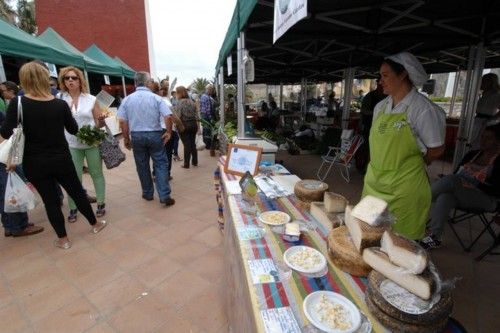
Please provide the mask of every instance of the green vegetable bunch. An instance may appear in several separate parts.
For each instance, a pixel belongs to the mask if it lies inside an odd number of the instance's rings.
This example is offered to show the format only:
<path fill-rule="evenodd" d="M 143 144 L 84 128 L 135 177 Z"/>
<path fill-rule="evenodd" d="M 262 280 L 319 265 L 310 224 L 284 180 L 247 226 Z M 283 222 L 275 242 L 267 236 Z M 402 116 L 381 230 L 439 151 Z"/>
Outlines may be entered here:
<path fill-rule="evenodd" d="M 231 122 L 227 122 L 224 127 L 224 132 L 226 135 L 230 140 L 235 136 L 237 135 L 237 128 L 235 123 Z"/>
<path fill-rule="evenodd" d="M 83 125 L 79 130 L 76 135 L 77 139 L 82 143 L 92 147 L 93 146 L 97 146 L 104 140 L 106 136 L 106 132 L 93 126 L 89 125 Z"/>

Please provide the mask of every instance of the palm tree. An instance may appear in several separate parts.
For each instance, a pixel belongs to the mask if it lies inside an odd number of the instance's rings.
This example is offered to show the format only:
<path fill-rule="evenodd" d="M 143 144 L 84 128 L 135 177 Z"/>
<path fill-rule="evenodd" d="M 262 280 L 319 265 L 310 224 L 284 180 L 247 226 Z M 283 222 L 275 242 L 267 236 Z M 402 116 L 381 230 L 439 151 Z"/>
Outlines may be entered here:
<path fill-rule="evenodd" d="M 208 79 L 204 78 L 196 78 L 191 84 L 189 88 L 199 94 L 202 94 L 205 90 L 206 85 L 210 84 L 211 83 Z"/>
<path fill-rule="evenodd" d="M 35 5 L 34 1 L 18 0 L 17 5 L 17 15 L 18 21 L 17 26 L 21 29 L 32 35 L 36 34 L 37 28 L 35 16 Z"/>
<path fill-rule="evenodd" d="M 0 18 L 1 18 L 10 23 L 13 24 L 15 23 L 16 13 L 14 9 L 12 8 L 10 4 L 13 1 L 5 0 L 0 0 Z"/>

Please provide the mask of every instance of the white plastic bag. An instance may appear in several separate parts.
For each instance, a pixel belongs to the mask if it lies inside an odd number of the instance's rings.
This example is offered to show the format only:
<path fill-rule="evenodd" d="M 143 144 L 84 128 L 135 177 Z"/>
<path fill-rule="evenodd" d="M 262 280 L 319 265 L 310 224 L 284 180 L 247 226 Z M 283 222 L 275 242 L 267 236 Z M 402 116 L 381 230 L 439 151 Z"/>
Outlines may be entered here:
<path fill-rule="evenodd" d="M 205 143 L 203 141 L 203 136 L 201 134 L 197 134 L 195 139 L 196 149 L 201 151 L 202 149 L 203 151 L 206 147 Z"/>
<path fill-rule="evenodd" d="M 37 199 L 35 194 L 19 176 L 16 172 L 9 172 L 5 192 L 5 198 L 4 211 L 8 213 L 25 212 L 34 208 L 37 203 Z"/>
<path fill-rule="evenodd" d="M 7 164 L 8 159 L 10 150 L 11 150 L 12 144 L 12 136 L 7 140 L 5 140 L 0 143 L 0 162 L 4 164 Z"/>

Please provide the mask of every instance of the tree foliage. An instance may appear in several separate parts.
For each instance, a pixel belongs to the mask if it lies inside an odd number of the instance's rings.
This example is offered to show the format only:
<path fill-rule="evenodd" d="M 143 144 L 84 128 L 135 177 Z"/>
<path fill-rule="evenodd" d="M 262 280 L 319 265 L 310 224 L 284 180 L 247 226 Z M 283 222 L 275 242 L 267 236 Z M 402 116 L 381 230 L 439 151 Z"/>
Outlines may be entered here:
<path fill-rule="evenodd" d="M 16 0 L 18 1 L 10 0 L 0 0 L 0 17 L 6 21 L 16 26 L 30 34 L 36 34 L 37 30 L 36 20 L 35 15 L 35 4 L 34 0 Z"/>
<path fill-rule="evenodd" d="M 203 78 L 197 78 L 191 83 L 190 88 L 191 90 L 199 94 L 201 94 L 204 92 L 207 85 L 213 83 L 208 80 L 209 79 Z"/>

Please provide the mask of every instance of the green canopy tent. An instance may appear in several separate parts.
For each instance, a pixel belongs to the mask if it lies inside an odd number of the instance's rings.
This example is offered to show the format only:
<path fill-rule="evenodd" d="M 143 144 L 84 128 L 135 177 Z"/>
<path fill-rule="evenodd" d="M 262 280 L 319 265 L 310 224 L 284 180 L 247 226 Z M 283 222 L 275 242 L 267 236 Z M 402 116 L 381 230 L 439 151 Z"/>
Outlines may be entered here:
<path fill-rule="evenodd" d="M 89 72 L 97 73 L 101 74 L 121 76 L 123 74 L 115 68 L 108 65 L 106 65 L 95 60 L 80 51 L 76 48 L 60 35 L 53 29 L 49 26 L 43 33 L 38 36 L 38 39 L 57 49 L 77 55 L 83 57 L 84 61 L 84 69 Z"/>
<path fill-rule="evenodd" d="M 91 46 L 86 49 L 83 53 L 88 56 L 97 61 L 106 65 L 117 69 L 120 71 L 120 75 L 122 79 L 123 90 L 124 96 L 128 95 L 126 93 L 125 76 L 129 78 L 133 78 L 135 72 L 125 69 L 122 65 L 99 48 L 96 44 L 92 44 Z"/>
<path fill-rule="evenodd" d="M 18 57 L 30 59 L 38 59 L 47 62 L 62 65 L 74 65 L 80 67 L 84 67 L 84 60 L 83 56 L 61 49 L 52 46 L 34 36 L 27 33 L 1 19 L 0 20 L 0 54 L 14 57 Z"/>
<path fill-rule="evenodd" d="M 126 63 L 120 58 L 117 56 L 115 56 L 114 59 L 121 65 L 125 72 L 126 70 L 126 76 L 130 78 L 134 76 L 135 74 L 135 70 L 133 69 Z"/>

